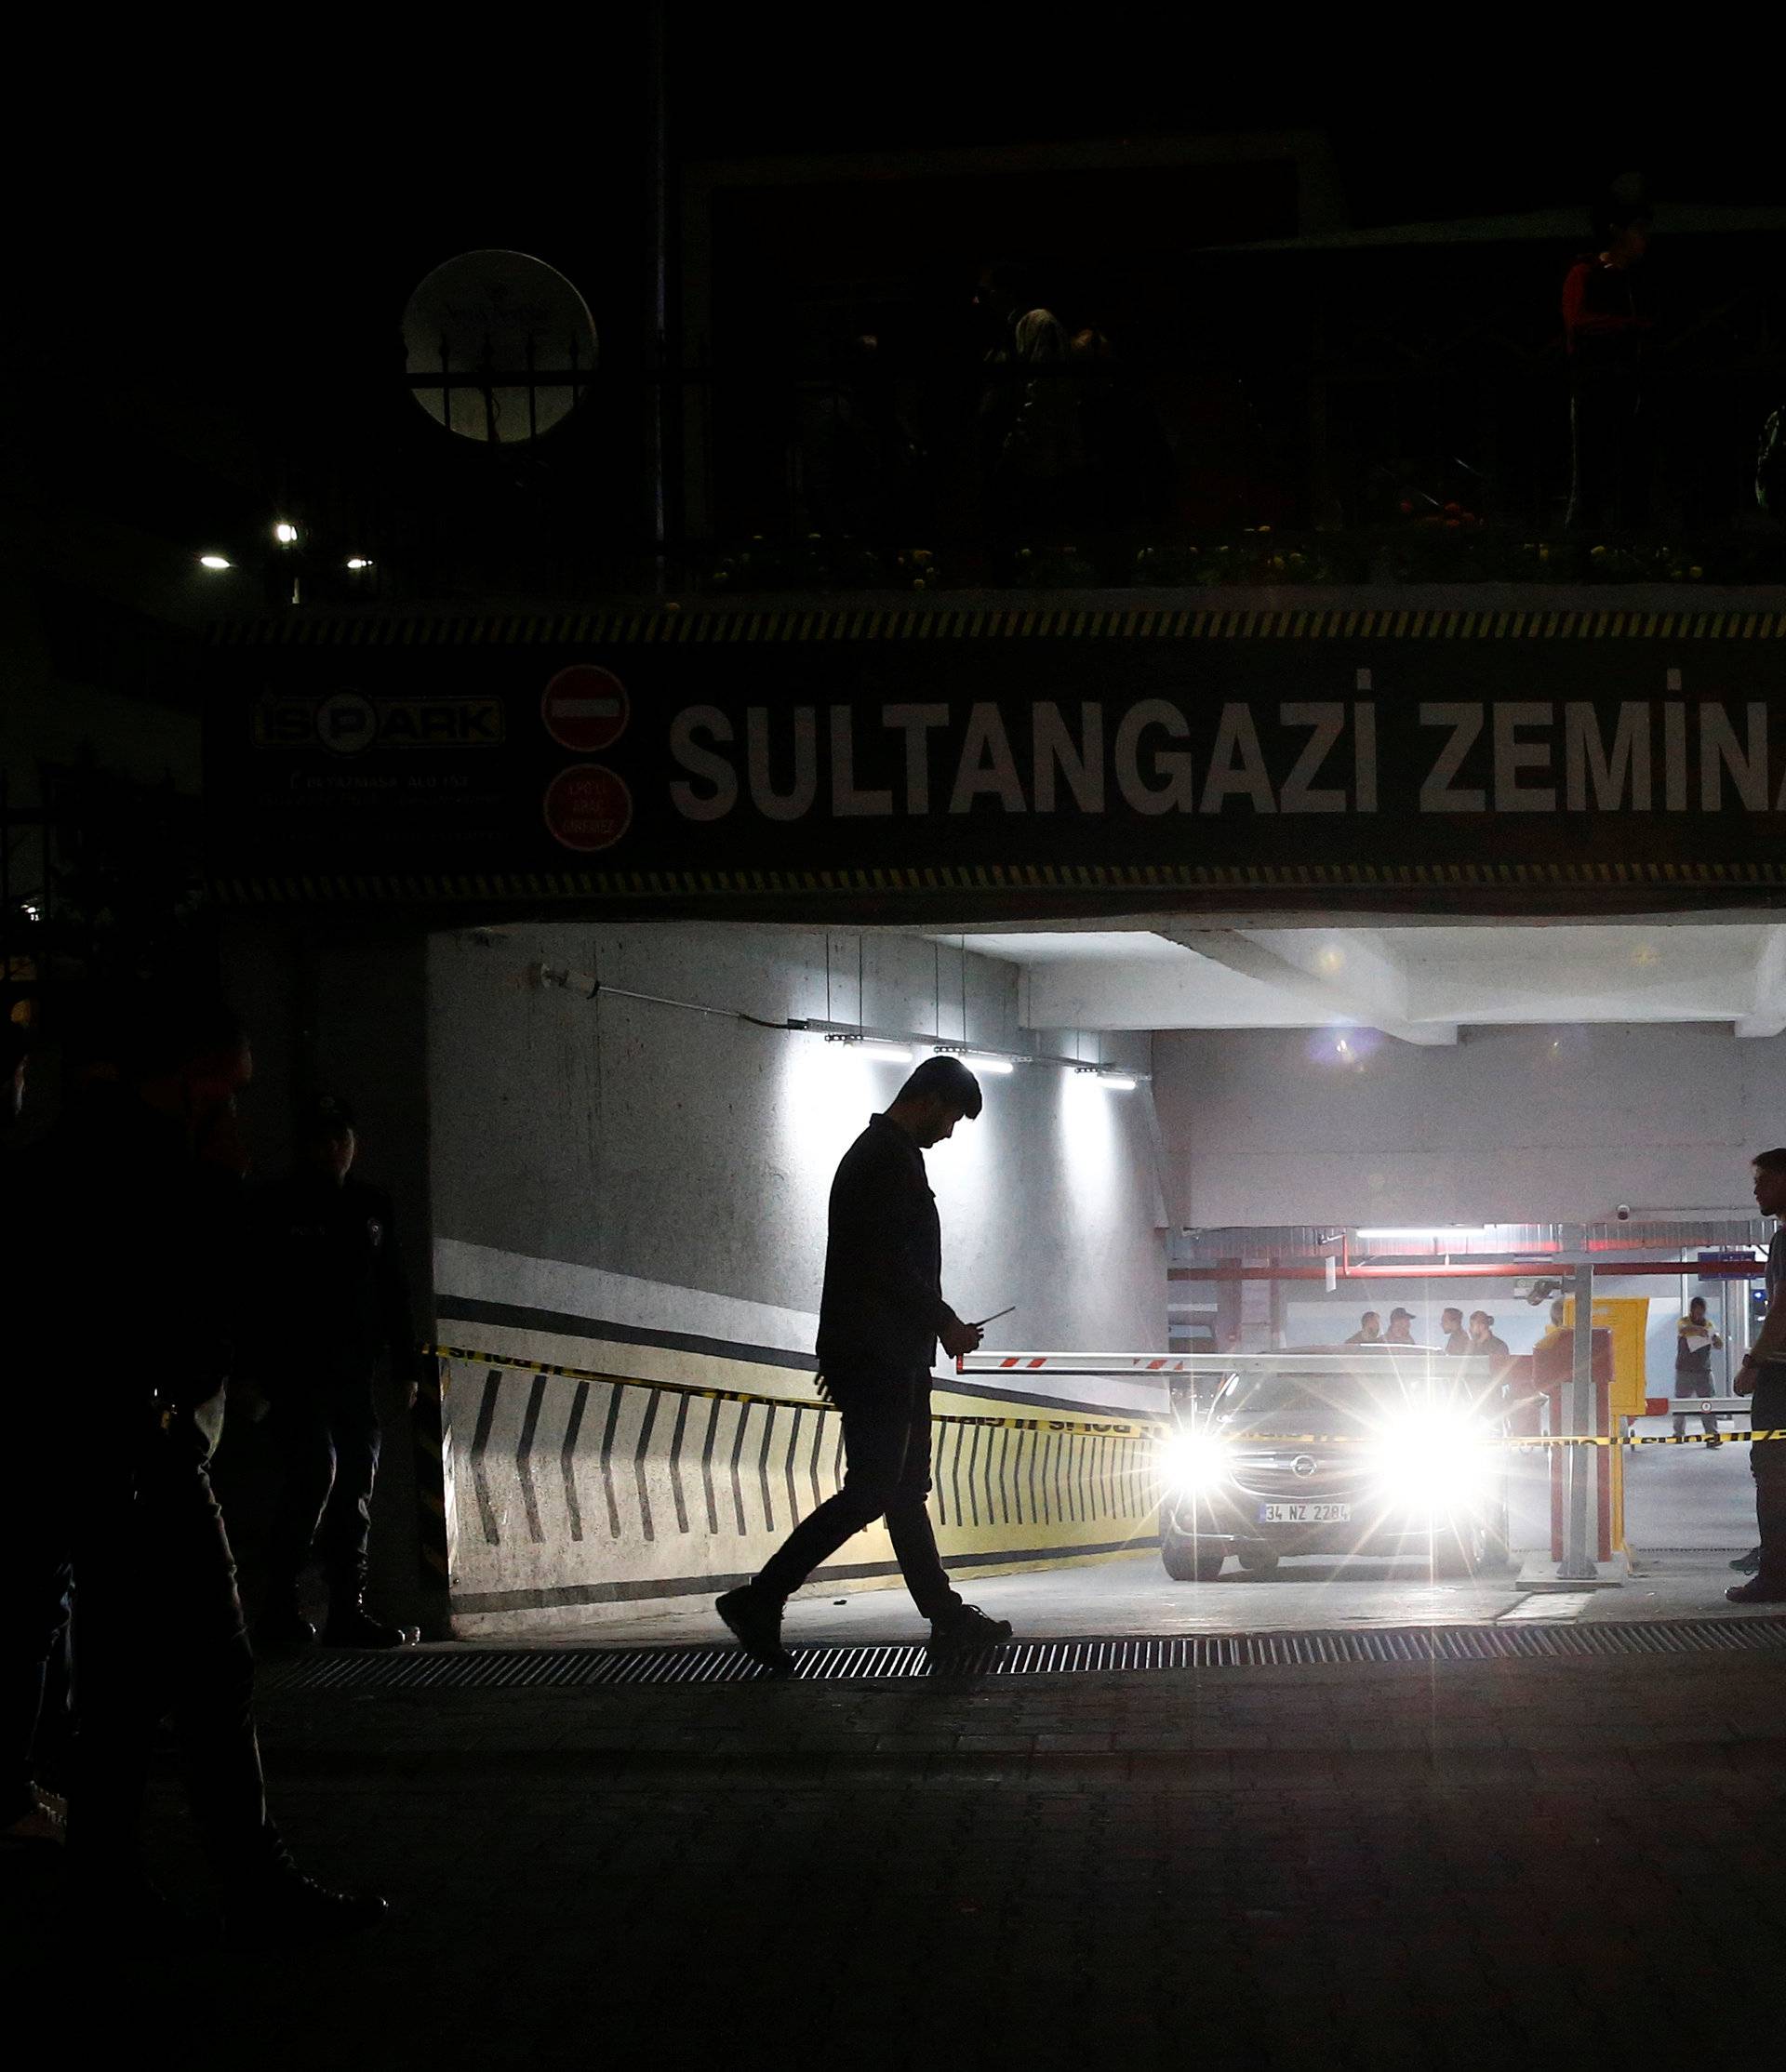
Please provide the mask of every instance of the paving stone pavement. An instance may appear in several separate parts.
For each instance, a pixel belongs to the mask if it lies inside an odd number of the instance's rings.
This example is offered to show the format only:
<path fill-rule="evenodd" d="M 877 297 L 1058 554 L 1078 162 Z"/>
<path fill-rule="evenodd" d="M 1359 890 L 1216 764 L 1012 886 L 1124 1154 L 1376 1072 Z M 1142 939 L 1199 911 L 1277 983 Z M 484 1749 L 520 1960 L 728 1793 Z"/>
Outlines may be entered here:
<path fill-rule="evenodd" d="M 135 2055 L 177 2065 L 509 2066 L 602 2064 L 937 2066 L 1523 2066 L 1775 2067 L 1780 2055 L 1766 1994 L 1742 1979 L 1785 1935 L 1786 1653 L 1750 1655 L 1186 1672 L 935 1682 L 273 1694 L 262 1724 L 280 1818 L 312 1869 L 388 1889 L 398 1911 L 383 1937 L 345 1957 L 222 1959 L 207 1947 L 153 1964 L 121 1958 L 100 1993 L 65 1998 L 47 1874 L 3 1865 L 7 1954 L 37 2000 L 72 2021 L 128 2019 Z M 170 1886 L 195 1899 L 199 1877 L 170 1780 L 157 1783 L 151 1841 Z M 1686 1935 L 1704 1937 L 1704 1961 L 1683 1960 Z"/>

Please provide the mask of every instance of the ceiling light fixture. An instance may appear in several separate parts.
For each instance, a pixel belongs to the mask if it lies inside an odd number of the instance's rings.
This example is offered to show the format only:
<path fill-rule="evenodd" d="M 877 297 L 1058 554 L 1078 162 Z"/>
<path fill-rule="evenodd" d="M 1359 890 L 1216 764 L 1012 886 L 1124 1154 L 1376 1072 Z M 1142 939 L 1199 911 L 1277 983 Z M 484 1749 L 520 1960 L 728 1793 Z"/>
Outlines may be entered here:
<path fill-rule="evenodd" d="M 1446 1240 L 1468 1239 L 1489 1235 L 1496 1226 L 1474 1227 L 1387 1227 L 1361 1228 L 1354 1234 L 1361 1239 L 1382 1240 L 1404 1238 L 1438 1242 Z"/>
<path fill-rule="evenodd" d="M 1094 1066 L 1080 1065 L 1074 1069 L 1074 1076 L 1087 1079 L 1107 1091 L 1134 1091 L 1139 1083 L 1134 1076 Z"/>
<path fill-rule="evenodd" d="M 1007 1075 L 1014 1071 L 1015 1059 L 989 1053 L 974 1051 L 963 1045 L 937 1043 L 931 1046 L 935 1055 L 956 1056 L 976 1072 Z"/>
<path fill-rule="evenodd" d="M 892 1041 L 846 1033 L 833 1032 L 826 1035 L 826 1043 L 847 1045 L 871 1056 L 880 1062 L 911 1064 L 913 1054 L 910 1047 Z"/>

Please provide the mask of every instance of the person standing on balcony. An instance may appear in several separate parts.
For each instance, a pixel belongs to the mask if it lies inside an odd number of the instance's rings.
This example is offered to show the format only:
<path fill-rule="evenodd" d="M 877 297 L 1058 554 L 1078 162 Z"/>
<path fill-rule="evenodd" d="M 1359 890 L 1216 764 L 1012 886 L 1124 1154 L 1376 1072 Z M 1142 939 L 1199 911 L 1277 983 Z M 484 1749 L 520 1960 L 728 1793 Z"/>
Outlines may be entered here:
<path fill-rule="evenodd" d="M 984 356 L 990 378 L 980 410 L 979 439 L 993 531 L 1008 540 L 1024 532 L 1045 544 L 1059 545 L 1084 514 L 1087 457 L 1082 406 L 1086 368 L 1074 361 L 1068 332 L 1024 268 L 1004 261 L 982 269 L 974 301 L 994 328 L 994 341 Z"/>
<path fill-rule="evenodd" d="M 1566 524 L 1570 532 L 1636 529 L 1647 523 L 1650 457 L 1650 415 L 1644 391 L 1645 341 L 1652 324 L 1641 307 L 1637 275 L 1648 247 L 1650 218 L 1647 206 L 1629 189 L 1611 197 L 1594 217 L 1598 251 L 1579 258 L 1565 280 L 1562 305 L 1570 382 L 1572 459 L 1571 490 Z"/>

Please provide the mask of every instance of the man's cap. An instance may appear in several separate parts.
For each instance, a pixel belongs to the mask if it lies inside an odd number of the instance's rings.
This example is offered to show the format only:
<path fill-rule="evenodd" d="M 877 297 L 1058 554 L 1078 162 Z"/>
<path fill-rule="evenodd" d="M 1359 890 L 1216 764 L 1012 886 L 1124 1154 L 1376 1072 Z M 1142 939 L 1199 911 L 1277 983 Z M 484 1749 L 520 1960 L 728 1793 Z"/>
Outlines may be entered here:
<path fill-rule="evenodd" d="M 354 1127 L 354 1116 L 350 1104 L 339 1096 L 325 1094 L 312 1097 L 304 1106 L 300 1118 L 301 1134 L 308 1140 L 340 1136 Z"/>
<path fill-rule="evenodd" d="M 1410 1322 L 1414 1321 L 1414 1312 L 1405 1308 L 1399 1307 L 1391 1311 L 1391 1321 L 1406 1320 Z"/>

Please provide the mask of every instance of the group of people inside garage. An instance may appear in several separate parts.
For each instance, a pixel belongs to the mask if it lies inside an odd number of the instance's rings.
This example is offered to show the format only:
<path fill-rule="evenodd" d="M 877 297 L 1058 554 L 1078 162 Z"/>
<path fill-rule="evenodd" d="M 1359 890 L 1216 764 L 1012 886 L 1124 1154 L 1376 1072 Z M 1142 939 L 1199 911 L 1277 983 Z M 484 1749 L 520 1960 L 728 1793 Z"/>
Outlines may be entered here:
<path fill-rule="evenodd" d="M 1493 1314 L 1480 1308 L 1470 1313 L 1466 1326 L 1464 1312 L 1455 1306 L 1445 1308 L 1440 1318 L 1441 1349 L 1446 1355 L 1501 1362 L 1511 1356 L 1508 1344 L 1495 1333 Z M 1415 1313 L 1399 1305 L 1391 1310 L 1386 1328 L 1380 1312 L 1370 1308 L 1362 1313 L 1359 1328 L 1343 1342 L 1348 1346 L 1383 1345 L 1415 1347 L 1420 1343 L 1414 1335 Z"/>

